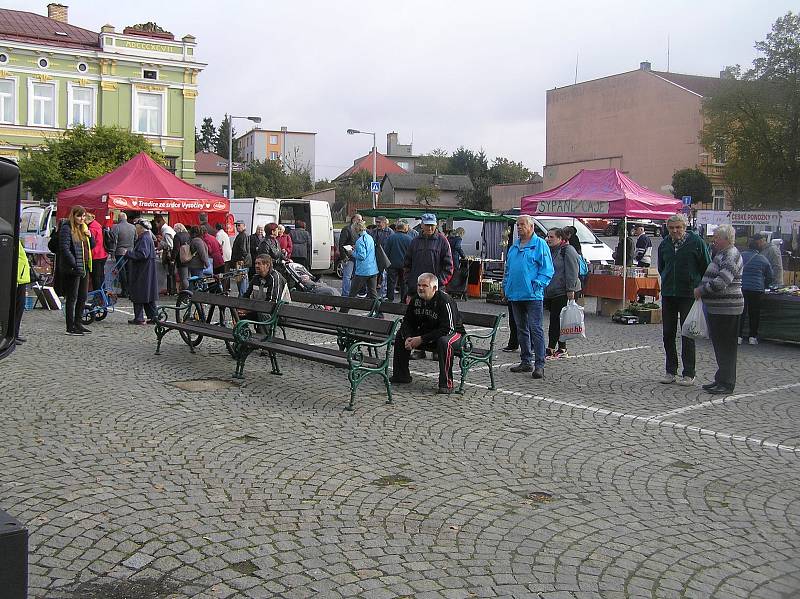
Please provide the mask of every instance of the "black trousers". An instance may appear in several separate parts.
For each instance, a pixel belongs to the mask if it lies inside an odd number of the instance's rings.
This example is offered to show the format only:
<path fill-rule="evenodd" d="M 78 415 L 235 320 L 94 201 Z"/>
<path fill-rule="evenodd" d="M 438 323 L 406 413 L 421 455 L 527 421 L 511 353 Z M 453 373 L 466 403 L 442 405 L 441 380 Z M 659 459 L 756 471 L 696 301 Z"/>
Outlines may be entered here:
<path fill-rule="evenodd" d="M 118 270 L 118 274 L 120 287 L 121 291 L 120 295 L 126 297 L 128 293 L 128 262 L 129 261 L 125 260 Z M 117 261 L 122 256 L 120 255 L 114 257 Z"/>
<path fill-rule="evenodd" d="M 715 382 L 731 391 L 735 388 L 736 380 L 737 354 L 738 345 L 737 341 L 740 315 L 727 315 L 707 314 L 707 321 L 709 329 L 709 334 L 713 347 L 718 368 L 714 378 Z"/>
<path fill-rule="evenodd" d="M 393 302 L 395 298 L 395 288 L 399 288 L 399 297 L 401 302 L 405 298 L 407 291 L 404 268 L 390 268 L 386 270 L 387 282 L 386 296 L 389 302 Z"/>
<path fill-rule="evenodd" d="M 88 276 L 82 276 L 66 275 L 63 282 L 65 293 L 65 306 L 64 310 L 66 322 L 66 327 L 68 331 L 72 330 L 76 325 L 80 324 L 82 313 L 86 303 L 88 288 Z"/>
<path fill-rule="evenodd" d="M 367 296 L 368 299 L 377 299 L 377 280 L 378 274 L 369 276 L 353 275 L 353 276 L 348 297 L 356 297 L 366 286 Z M 341 307 L 340 312 L 345 313 L 349 312 L 349 309 Z"/>
<path fill-rule="evenodd" d="M 103 283 L 105 276 L 105 266 L 107 258 L 101 259 L 93 259 L 91 276 L 92 278 L 92 290 L 96 291 L 100 289 Z"/>
<path fill-rule="evenodd" d="M 509 328 L 510 332 L 509 339 L 506 345 L 506 347 L 514 349 L 518 349 L 519 345 L 517 333 L 517 328 L 515 319 L 511 304 L 509 301 L 508 306 Z"/>
<path fill-rule="evenodd" d="M 743 290 L 744 302 L 744 310 L 747 315 L 748 329 L 748 337 L 754 338 L 758 337 L 758 331 L 760 323 L 760 318 L 761 304 L 764 293 L 757 291 L 749 291 Z M 744 338 L 745 322 L 744 313 L 740 319 L 739 328 L 739 336 Z"/>
<path fill-rule="evenodd" d="M 544 299 L 544 306 L 550 313 L 548 335 L 548 347 L 554 349 L 561 349 L 566 350 L 566 343 L 559 340 L 560 336 L 560 315 L 561 311 L 567 304 L 567 295 Z"/>
<path fill-rule="evenodd" d="M 20 284 L 17 286 L 16 305 L 15 337 L 19 337 L 21 321 L 24 314 L 27 291 L 28 284 Z"/>
<path fill-rule="evenodd" d="M 438 388 L 453 389 L 453 377 L 452 373 L 455 354 L 460 348 L 462 338 L 460 333 L 455 333 L 451 335 L 439 337 L 435 343 L 424 344 L 417 349 L 422 350 L 434 351 L 438 353 L 439 371 Z M 411 379 L 409 368 L 410 351 L 405 348 L 406 337 L 399 334 L 395 337 L 393 360 L 393 375 L 400 378 Z"/>
<path fill-rule="evenodd" d="M 662 296 L 662 330 L 666 361 L 665 370 L 668 374 L 677 375 L 678 369 L 678 358 L 676 348 L 676 338 L 678 327 L 683 325 L 694 302 L 693 297 Z M 683 365 L 683 376 L 692 377 L 696 376 L 696 359 L 695 340 L 690 338 L 681 336 L 681 361 Z"/>

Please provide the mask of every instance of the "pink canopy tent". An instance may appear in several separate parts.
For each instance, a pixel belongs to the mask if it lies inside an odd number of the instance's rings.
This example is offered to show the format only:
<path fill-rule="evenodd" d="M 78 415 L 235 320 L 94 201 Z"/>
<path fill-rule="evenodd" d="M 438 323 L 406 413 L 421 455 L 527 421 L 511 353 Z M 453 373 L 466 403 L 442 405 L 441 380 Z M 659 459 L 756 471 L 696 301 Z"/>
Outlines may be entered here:
<path fill-rule="evenodd" d="M 625 220 L 622 246 L 623 254 L 623 265 L 626 261 L 627 218 L 666 219 L 682 210 L 682 201 L 677 199 L 654 192 L 638 184 L 616 169 L 601 169 L 599 170 L 582 170 L 577 174 L 559 187 L 538 194 L 522 197 L 520 214 L 550 216 L 598 217 L 621 218 Z M 626 288 L 627 270 L 623 267 L 622 296 L 624 301 Z"/>
<path fill-rule="evenodd" d="M 71 206 L 81 205 L 102 223 L 110 216 L 112 210 L 155 213 L 168 213 L 172 223 L 180 222 L 186 225 L 199 224 L 199 212 L 207 212 L 209 224 L 225 223 L 231 207 L 228 199 L 204 190 L 180 179 L 155 162 L 145 153 L 140 153 L 113 171 L 76 187 L 59 192 L 57 196 L 57 214 L 59 218 L 67 217 Z"/>
<path fill-rule="evenodd" d="M 533 215 L 591 217 L 667 219 L 682 209 L 681 200 L 654 192 L 638 184 L 616 169 L 601 169 L 599 170 L 582 170 L 569 180 L 556 188 L 533 195 L 522 197 L 520 213 Z"/>

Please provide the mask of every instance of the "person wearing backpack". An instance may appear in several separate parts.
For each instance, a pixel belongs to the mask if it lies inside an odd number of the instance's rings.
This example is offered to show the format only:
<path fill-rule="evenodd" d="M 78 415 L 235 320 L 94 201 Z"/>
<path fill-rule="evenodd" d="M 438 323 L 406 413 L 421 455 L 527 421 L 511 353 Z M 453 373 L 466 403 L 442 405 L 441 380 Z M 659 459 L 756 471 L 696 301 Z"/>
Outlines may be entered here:
<path fill-rule="evenodd" d="M 579 277 L 579 265 L 580 257 L 571 244 L 567 240 L 562 229 L 556 227 L 549 230 L 547 236 L 546 241 L 551 251 L 554 273 L 544 293 L 544 306 L 550 313 L 546 359 L 551 360 L 568 357 L 566 343 L 560 340 L 561 329 L 560 318 L 561 312 L 569 300 L 573 300 L 582 287 Z"/>
<path fill-rule="evenodd" d="M 191 260 L 192 256 L 190 247 L 191 237 L 185 226 L 181 223 L 177 223 L 173 226 L 175 233 L 173 240 L 173 246 L 172 253 L 180 285 L 180 291 L 188 290 L 189 286 L 188 277 L 189 279 L 189 269 L 188 264 Z"/>

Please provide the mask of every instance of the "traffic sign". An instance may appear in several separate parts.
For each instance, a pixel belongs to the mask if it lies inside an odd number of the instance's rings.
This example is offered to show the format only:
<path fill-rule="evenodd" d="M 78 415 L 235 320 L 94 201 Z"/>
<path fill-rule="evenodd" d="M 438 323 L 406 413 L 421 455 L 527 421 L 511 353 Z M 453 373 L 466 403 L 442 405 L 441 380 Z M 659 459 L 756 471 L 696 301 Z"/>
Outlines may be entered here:
<path fill-rule="evenodd" d="M 692 201 L 692 196 L 683 196 L 682 199 L 684 205 L 687 206 L 691 205 Z"/>
<path fill-rule="evenodd" d="M 372 180 L 370 189 L 371 193 L 380 193 L 381 189 L 381 185 L 379 181 L 373 181 Z"/>

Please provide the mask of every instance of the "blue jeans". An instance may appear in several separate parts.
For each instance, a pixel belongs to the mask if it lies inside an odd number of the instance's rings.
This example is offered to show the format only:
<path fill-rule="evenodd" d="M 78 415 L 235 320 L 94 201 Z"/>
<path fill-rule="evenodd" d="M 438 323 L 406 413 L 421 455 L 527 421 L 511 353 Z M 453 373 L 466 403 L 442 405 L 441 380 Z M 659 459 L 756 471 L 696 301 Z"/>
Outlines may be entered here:
<path fill-rule="evenodd" d="M 353 273 L 355 264 L 353 260 L 349 260 L 343 263 L 342 288 L 341 293 L 342 297 L 348 297 L 351 286 L 351 280 Z"/>
<path fill-rule="evenodd" d="M 534 363 L 534 368 L 544 368 L 545 360 L 546 345 L 543 327 L 543 300 L 529 300 L 525 301 L 510 301 L 517 327 L 517 337 L 519 342 L 521 363 L 526 364 Z"/>

